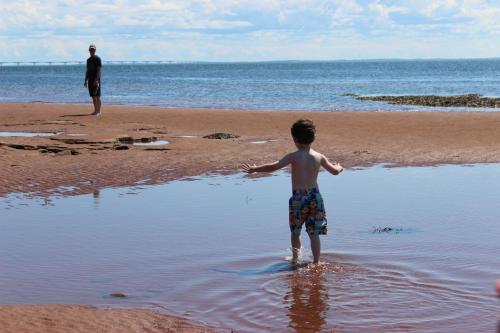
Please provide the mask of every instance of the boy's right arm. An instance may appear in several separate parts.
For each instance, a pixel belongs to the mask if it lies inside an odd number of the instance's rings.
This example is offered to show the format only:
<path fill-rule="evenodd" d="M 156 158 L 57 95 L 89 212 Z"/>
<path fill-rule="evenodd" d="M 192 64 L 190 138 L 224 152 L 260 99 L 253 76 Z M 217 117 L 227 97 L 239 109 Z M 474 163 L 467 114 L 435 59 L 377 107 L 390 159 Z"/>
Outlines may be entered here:
<path fill-rule="evenodd" d="M 291 154 L 289 154 L 285 156 L 280 160 L 272 163 L 264 164 L 259 166 L 253 165 L 252 166 L 247 163 L 243 163 L 242 167 L 244 171 L 248 173 L 259 172 L 272 172 L 282 168 L 291 163 Z"/>
<path fill-rule="evenodd" d="M 338 175 L 339 173 L 343 171 L 343 167 L 338 163 L 333 164 L 323 155 L 322 154 L 321 161 L 321 166 L 329 172 L 334 175 Z"/>

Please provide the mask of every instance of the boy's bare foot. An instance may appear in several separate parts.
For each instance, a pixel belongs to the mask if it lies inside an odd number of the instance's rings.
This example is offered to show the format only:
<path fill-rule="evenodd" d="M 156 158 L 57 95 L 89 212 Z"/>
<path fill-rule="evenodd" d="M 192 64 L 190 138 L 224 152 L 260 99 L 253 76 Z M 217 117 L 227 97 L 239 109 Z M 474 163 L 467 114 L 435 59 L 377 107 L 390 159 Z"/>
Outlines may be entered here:
<path fill-rule="evenodd" d="M 100 116 L 101 114 L 101 112 L 95 112 L 91 113 L 91 115 Z"/>

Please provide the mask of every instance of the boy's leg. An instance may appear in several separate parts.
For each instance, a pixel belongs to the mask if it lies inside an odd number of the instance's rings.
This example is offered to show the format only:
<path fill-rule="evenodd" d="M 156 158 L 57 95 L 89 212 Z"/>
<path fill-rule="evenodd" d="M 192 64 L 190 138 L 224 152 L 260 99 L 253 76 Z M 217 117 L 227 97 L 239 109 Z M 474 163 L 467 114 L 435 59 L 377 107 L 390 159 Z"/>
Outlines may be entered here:
<path fill-rule="evenodd" d="M 293 257 L 292 259 L 292 263 L 297 263 L 300 250 L 301 246 L 300 235 L 296 235 L 292 233 L 291 236 L 292 253 Z"/>
<path fill-rule="evenodd" d="M 314 259 L 313 263 L 315 264 L 319 263 L 320 255 L 321 248 L 319 235 L 313 235 L 309 234 L 311 244 L 311 248 L 313 255 Z"/>

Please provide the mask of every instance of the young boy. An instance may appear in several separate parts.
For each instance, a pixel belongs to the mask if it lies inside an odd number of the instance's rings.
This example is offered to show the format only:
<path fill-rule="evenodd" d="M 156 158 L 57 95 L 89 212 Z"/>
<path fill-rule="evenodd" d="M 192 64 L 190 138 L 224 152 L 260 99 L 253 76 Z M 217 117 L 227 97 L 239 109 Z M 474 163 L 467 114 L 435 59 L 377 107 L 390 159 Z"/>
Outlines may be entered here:
<path fill-rule="evenodd" d="M 306 224 L 306 231 L 309 235 L 315 264 L 319 262 L 320 256 L 320 242 L 319 235 L 323 235 L 327 234 L 327 221 L 322 197 L 318 189 L 317 178 L 318 173 L 321 166 L 334 175 L 338 175 L 343 169 L 339 163 L 331 164 L 325 156 L 311 149 L 311 145 L 315 138 L 315 127 L 312 121 L 304 119 L 300 119 L 293 124 L 291 132 L 297 151 L 285 155 L 281 160 L 271 163 L 258 166 L 254 165 L 243 164 L 243 170 L 248 173 L 259 172 L 271 172 L 283 168 L 291 163 L 292 179 L 292 196 L 289 201 L 289 224 L 291 232 L 291 240 L 293 257 L 292 262 L 297 263 L 299 252 L 301 247 L 300 234 L 303 224 Z"/>

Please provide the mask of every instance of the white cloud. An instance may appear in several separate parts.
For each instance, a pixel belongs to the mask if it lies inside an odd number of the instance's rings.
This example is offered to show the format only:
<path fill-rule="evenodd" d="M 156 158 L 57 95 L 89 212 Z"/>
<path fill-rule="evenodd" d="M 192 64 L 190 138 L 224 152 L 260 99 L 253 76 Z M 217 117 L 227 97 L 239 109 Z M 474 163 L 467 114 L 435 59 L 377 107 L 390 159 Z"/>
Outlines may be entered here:
<path fill-rule="evenodd" d="M 13 60 L 32 60 L 53 57 L 78 59 L 91 41 L 104 46 L 100 49 L 108 58 L 121 59 L 140 57 L 144 59 L 206 60 L 321 59 L 341 58 L 412 57 L 499 56 L 500 2 L 496 0 L 247 0 L 105 0 L 90 2 L 71 0 L 0 0 L 0 45 L 9 45 L 9 50 L 0 49 L 0 61 Z M 57 45 L 60 52 L 53 52 L 49 45 Z M 127 52 L 132 48 L 141 50 L 141 54 Z"/>
<path fill-rule="evenodd" d="M 393 5 L 391 6 L 383 4 L 381 1 L 377 0 L 369 5 L 368 7 L 371 11 L 375 13 L 375 17 L 374 18 L 377 23 L 384 25 L 392 25 L 393 21 L 390 19 L 390 15 L 394 13 L 408 13 L 409 11 L 407 8 Z"/>

